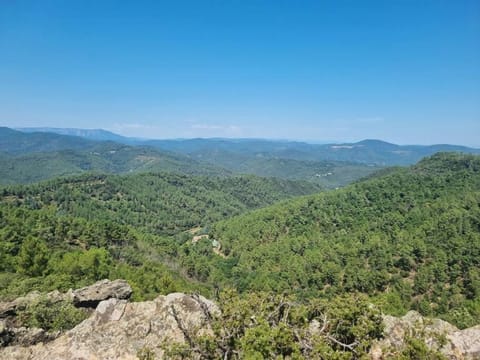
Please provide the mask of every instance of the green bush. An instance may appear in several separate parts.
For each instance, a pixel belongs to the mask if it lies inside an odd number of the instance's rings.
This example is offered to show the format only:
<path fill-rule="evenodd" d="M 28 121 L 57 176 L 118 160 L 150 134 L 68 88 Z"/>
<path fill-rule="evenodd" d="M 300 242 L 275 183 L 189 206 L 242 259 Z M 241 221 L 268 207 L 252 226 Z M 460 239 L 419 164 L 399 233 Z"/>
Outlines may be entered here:
<path fill-rule="evenodd" d="M 52 302 L 45 297 L 40 297 L 39 299 L 30 304 L 21 312 L 18 315 L 23 325 L 30 327 L 37 327 L 49 331 L 64 331 L 72 328 L 85 319 L 88 315 L 86 311 L 81 309 L 76 308 L 73 304 L 67 301 Z"/>

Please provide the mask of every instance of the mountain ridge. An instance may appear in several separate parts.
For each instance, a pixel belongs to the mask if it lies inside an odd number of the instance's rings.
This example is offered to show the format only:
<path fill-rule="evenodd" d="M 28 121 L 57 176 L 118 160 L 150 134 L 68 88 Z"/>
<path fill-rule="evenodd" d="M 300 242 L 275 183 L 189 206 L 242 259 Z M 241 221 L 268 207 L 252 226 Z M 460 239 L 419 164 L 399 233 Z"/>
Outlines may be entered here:
<path fill-rule="evenodd" d="M 195 157 L 202 157 L 209 161 L 207 154 L 213 150 L 223 152 L 228 151 L 252 156 L 262 154 L 268 157 L 276 157 L 300 160 L 319 161 L 323 160 L 340 161 L 349 161 L 386 166 L 397 165 L 411 165 L 424 157 L 440 151 L 451 151 L 471 153 L 480 153 L 480 149 L 460 145 L 444 144 L 420 145 L 399 145 L 377 139 L 366 139 L 352 143 L 341 143 L 315 144 L 293 140 L 286 140 L 235 138 L 203 138 L 181 139 L 139 139 L 126 137 L 101 129 L 32 128 L 21 129 L 21 131 L 52 131 L 69 135 L 76 134 L 85 139 L 105 140 L 106 139 L 131 145 L 145 145 L 154 147 L 158 149 L 176 152 Z"/>
<path fill-rule="evenodd" d="M 0 183 L 8 184 L 19 183 L 29 183 L 57 176 L 73 175 L 88 172 L 125 173 L 147 171 L 174 171 L 179 173 L 220 175 L 245 174 L 295 180 L 307 180 L 329 188 L 341 186 L 372 173 L 378 168 L 344 162 L 285 159 L 271 155 L 268 148 L 273 146 L 281 151 L 285 146 L 262 141 L 254 142 L 266 154 L 249 153 L 252 142 L 245 140 L 233 141 L 239 148 L 238 152 L 229 151 L 232 141 L 214 140 L 222 144 L 222 149 L 214 149 L 209 141 L 205 146 L 203 140 L 191 140 L 190 142 L 201 147 L 203 152 L 193 154 L 182 150 L 183 142 L 166 142 L 172 146 L 162 147 L 149 142 L 130 144 L 130 140 L 125 143 L 119 142 L 87 139 L 82 137 L 37 132 L 25 133 L 7 128 L 0 128 Z"/>

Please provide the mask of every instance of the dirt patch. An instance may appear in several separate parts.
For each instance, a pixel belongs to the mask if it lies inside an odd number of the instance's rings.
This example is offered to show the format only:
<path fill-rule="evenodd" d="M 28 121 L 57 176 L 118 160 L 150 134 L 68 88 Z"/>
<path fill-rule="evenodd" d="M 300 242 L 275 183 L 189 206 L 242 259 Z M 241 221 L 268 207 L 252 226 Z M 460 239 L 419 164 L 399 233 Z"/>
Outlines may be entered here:
<path fill-rule="evenodd" d="M 200 240 L 205 238 L 206 239 L 210 238 L 209 237 L 209 235 L 197 235 L 192 238 L 192 243 L 196 243 Z"/>

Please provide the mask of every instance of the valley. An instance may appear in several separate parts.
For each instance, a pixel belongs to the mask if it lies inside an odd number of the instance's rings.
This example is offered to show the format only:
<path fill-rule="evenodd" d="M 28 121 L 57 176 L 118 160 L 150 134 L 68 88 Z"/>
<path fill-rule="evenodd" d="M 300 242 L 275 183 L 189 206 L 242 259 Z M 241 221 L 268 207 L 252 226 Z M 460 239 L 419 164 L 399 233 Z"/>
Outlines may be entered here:
<path fill-rule="evenodd" d="M 15 141 L 2 140 L 2 171 L 4 184 L 0 189 L 0 298 L 6 302 L 34 290 L 45 292 L 81 287 L 102 279 L 125 279 L 131 285 L 133 301 L 149 300 L 172 292 L 198 293 L 221 302 L 226 317 L 231 310 L 221 298 L 227 296 L 242 308 L 259 301 L 281 302 L 282 295 L 314 312 L 314 304 L 335 317 L 364 313 L 374 327 L 380 326 L 366 304 L 385 314 L 402 316 L 412 309 L 427 317 L 438 317 L 464 329 L 480 324 L 480 159 L 478 155 L 455 152 L 440 152 L 407 167 L 388 167 L 343 161 L 281 158 L 214 150 L 207 161 L 184 151 L 160 150 L 142 145 L 130 145 L 79 138 L 68 148 L 68 140 L 61 146 L 62 135 L 41 134 L 58 140 L 56 144 L 31 144 L 26 151 L 12 145 Z M 353 354 L 352 349 L 328 341 L 322 345 L 332 354 Z M 366 353 L 370 350 L 369 336 L 380 339 L 380 333 L 363 333 L 355 335 L 367 342 L 358 351 Z M 350 304 L 343 310 L 336 306 L 342 302 Z M 334 177 L 328 184 L 317 179 Z M 303 325 L 289 318 L 300 329 Z M 281 331 L 277 322 L 272 329 Z"/>

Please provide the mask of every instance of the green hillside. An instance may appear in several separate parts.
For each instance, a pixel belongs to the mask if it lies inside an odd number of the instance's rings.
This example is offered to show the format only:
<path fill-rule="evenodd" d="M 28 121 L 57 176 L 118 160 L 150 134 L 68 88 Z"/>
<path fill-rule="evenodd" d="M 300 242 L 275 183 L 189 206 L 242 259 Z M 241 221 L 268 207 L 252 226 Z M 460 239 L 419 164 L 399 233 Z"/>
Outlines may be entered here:
<path fill-rule="evenodd" d="M 270 354 L 262 339 L 272 339 L 281 353 L 298 353 L 299 342 L 295 331 L 306 331 L 308 320 L 327 313 L 336 329 L 330 327 L 331 334 L 356 347 L 346 348 L 328 337 L 320 339 L 320 353 L 343 358 L 360 358 L 369 351 L 373 339 L 381 337 L 381 312 L 399 315 L 414 308 L 426 315 L 440 316 L 462 328 L 480 323 L 480 156 L 440 153 L 409 168 L 392 169 L 342 189 L 322 192 L 313 183 L 261 178 L 250 176 L 214 177 L 161 173 L 121 175 L 87 175 L 51 180 L 36 184 L 0 187 L 0 299 L 12 298 L 33 290 L 45 291 L 83 286 L 103 278 L 125 278 L 133 286 L 135 300 L 146 299 L 174 291 L 197 292 L 210 296 L 218 294 L 224 315 L 215 326 L 218 331 L 241 329 L 232 339 L 231 348 L 254 349 Z M 424 359 L 428 352 L 412 343 L 405 352 Z M 222 343 L 204 343 L 195 338 L 211 351 L 221 352 Z M 272 322 L 272 314 L 284 320 Z M 310 348 L 304 357 L 313 356 Z"/>
<path fill-rule="evenodd" d="M 57 151 L 69 149 L 74 150 L 85 150 L 95 144 L 95 142 L 84 138 L 73 136 L 69 136 L 51 133 L 33 132 L 35 133 L 25 133 L 5 127 L 0 127 L 0 152 L 3 152 L 14 155 L 19 155 L 34 152 L 44 152 Z"/>
<path fill-rule="evenodd" d="M 42 207 L 11 198 L 1 200 L 0 209 L 0 299 L 10 299 L 34 290 L 49 291 L 57 289 L 63 291 L 80 286 L 85 286 L 103 278 L 125 278 L 134 287 L 134 299 L 152 298 L 159 294 L 174 291 L 206 291 L 206 287 L 189 280 L 178 271 L 162 261 L 165 257 L 158 244 L 168 244 L 168 239 L 138 231 L 131 227 L 114 222 L 94 219 L 90 220 L 65 214 L 61 214 L 55 206 Z"/>
<path fill-rule="evenodd" d="M 342 189 L 320 193 L 313 183 L 260 178 L 252 176 L 226 177 L 191 176 L 168 173 L 152 173 L 125 175 L 88 175 L 52 180 L 37 184 L 1 188 L 0 211 L 0 241 L 1 293 L 5 296 L 21 293 L 33 288 L 45 289 L 66 288 L 104 277 L 125 277 L 134 283 L 137 298 L 150 297 L 159 292 L 175 290 L 196 290 L 209 294 L 216 288 L 233 287 L 243 293 L 263 291 L 279 294 L 294 294 L 298 299 L 333 298 L 347 294 L 362 293 L 388 313 L 399 314 L 413 307 L 426 315 L 438 315 L 464 328 L 480 322 L 480 158 L 472 155 L 440 153 L 409 168 L 397 168 Z M 193 234 L 207 234 L 211 237 L 192 241 Z"/>
<path fill-rule="evenodd" d="M 291 180 L 306 180 L 328 188 L 343 186 L 373 173 L 383 167 L 350 162 L 318 161 L 275 157 L 272 146 L 277 143 L 262 140 L 256 141 L 253 149 L 264 149 L 266 153 L 256 153 L 249 149 L 251 142 L 245 142 L 245 146 L 239 148 L 234 140 L 227 141 L 221 149 L 216 148 L 217 144 L 215 140 L 200 141 L 206 146 L 200 151 L 189 154 L 189 142 L 171 141 L 180 147 L 154 148 L 155 142 L 146 142 L 136 141 L 100 130 L 62 129 L 40 128 L 26 129 L 22 132 L 0 127 L 0 184 L 27 184 L 57 177 L 81 174 L 88 172 L 118 174 L 149 172 L 172 172 L 184 174 L 228 176 L 234 174 L 250 174 L 265 177 L 275 177 Z M 107 141 L 91 141 L 94 140 L 114 140 L 119 142 Z M 232 145 L 232 151 L 228 150 L 228 145 Z M 147 146 L 141 144 L 152 144 Z"/>
<path fill-rule="evenodd" d="M 429 145 L 399 145 L 377 140 L 365 140 L 354 143 L 313 144 L 295 141 L 252 139 L 223 139 L 212 139 L 155 140 L 146 141 L 145 144 L 161 149 L 190 155 L 195 158 L 201 158 L 205 161 L 214 161 L 222 156 L 233 153 L 239 155 L 252 157 L 259 156 L 270 158 L 289 159 L 303 161 L 325 161 L 352 162 L 370 165 L 374 164 L 379 166 L 410 165 L 415 163 L 424 157 L 432 155 L 438 152 L 460 152 L 476 154 L 480 154 L 480 149 L 471 148 L 463 146 L 445 144 Z"/>
<path fill-rule="evenodd" d="M 287 201 L 215 224 L 210 235 L 220 242 L 222 252 L 227 258 L 213 257 L 210 263 L 202 262 L 190 264 L 205 267 L 191 271 L 208 275 L 208 281 L 220 284 L 233 284 L 242 291 L 266 290 L 278 293 L 294 292 L 303 297 L 321 297 L 353 292 L 366 293 L 382 304 L 387 312 L 401 313 L 412 307 L 428 315 L 440 315 L 462 326 L 480 323 L 480 156 L 440 153 L 408 169 L 399 169 L 384 176 L 356 184 L 346 188 Z M 190 258 L 200 248 L 192 246 L 187 252 Z"/>
<path fill-rule="evenodd" d="M 58 179 L 32 185 L 4 187 L 0 191 L 0 297 L 25 293 L 34 288 L 46 290 L 79 286 L 107 277 L 116 278 L 126 278 L 134 285 L 137 299 L 173 291 L 205 291 L 206 285 L 200 284 L 183 272 L 176 260 L 178 247 L 192 236 L 185 230 L 207 226 L 215 221 L 259 207 L 268 205 L 282 199 L 318 191 L 318 186 L 309 183 L 266 179 L 250 176 L 231 177 L 223 178 L 172 174 L 147 173 L 127 176 L 103 175 L 87 175 L 63 179 Z"/>
<path fill-rule="evenodd" d="M 99 219 L 138 227 L 154 233 L 163 234 L 173 234 L 194 227 L 203 226 L 228 217 L 239 214 L 247 210 L 268 205 L 285 198 L 312 193 L 320 190 L 319 186 L 306 182 L 290 181 L 249 176 L 225 177 L 225 178 L 185 175 L 169 173 L 144 173 L 132 175 L 87 175 L 47 181 L 42 183 L 25 186 L 5 187 L 3 201 L 12 197 L 23 206 L 33 206 L 39 208 L 54 206 L 60 214 L 66 214 L 87 219 Z"/>
<path fill-rule="evenodd" d="M 49 152 L 35 152 L 14 156 L 7 154 L 0 155 L 0 184 L 12 184 L 31 183 L 56 177 L 73 175 L 91 172 L 120 174 L 159 171 L 164 171 L 186 174 L 219 175 L 230 175 L 229 171 L 209 163 L 204 163 L 191 159 L 184 155 L 162 152 L 146 147 L 137 147 L 107 142 L 95 143 L 86 150 L 65 150 Z"/>
<path fill-rule="evenodd" d="M 235 173 L 248 174 L 252 174 L 265 177 L 274 177 L 293 180 L 305 180 L 319 184 L 326 188 L 332 188 L 344 186 L 364 177 L 368 176 L 382 169 L 384 167 L 359 163 L 340 161 L 314 161 L 273 157 L 269 154 L 257 154 L 239 153 L 231 151 L 221 150 L 213 150 L 211 151 L 205 150 L 200 153 L 195 153 L 191 154 L 192 158 L 222 167 Z"/>

